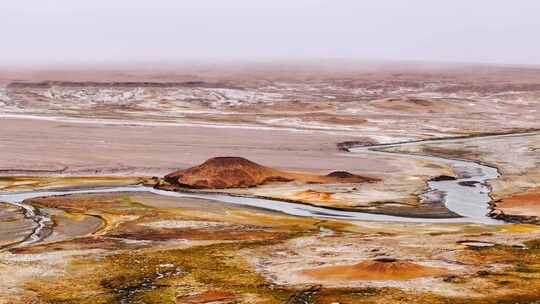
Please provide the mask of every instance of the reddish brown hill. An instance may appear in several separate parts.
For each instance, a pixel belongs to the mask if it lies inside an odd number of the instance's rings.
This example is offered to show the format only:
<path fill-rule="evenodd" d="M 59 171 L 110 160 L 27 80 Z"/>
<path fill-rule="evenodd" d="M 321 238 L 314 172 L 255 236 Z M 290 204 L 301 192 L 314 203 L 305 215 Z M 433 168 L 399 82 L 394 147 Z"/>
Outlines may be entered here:
<path fill-rule="evenodd" d="M 370 101 L 369 104 L 374 107 L 379 108 L 403 112 L 423 113 L 428 112 L 432 113 L 443 112 L 454 112 L 463 110 L 463 105 L 459 103 L 444 99 L 432 100 L 434 99 L 423 99 L 411 97 L 400 97 L 396 98 L 389 98 Z"/>
<path fill-rule="evenodd" d="M 443 268 L 425 266 L 406 261 L 396 261 L 392 259 L 384 259 L 380 260 L 365 261 L 352 265 L 346 265 L 323 267 L 324 268 L 309 269 L 302 271 L 302 274 L 322 280 L 407 280 L 422 277 L 437 276 L 445 274 L 449 271 Z"/>
<path fill-rule="evenodd" d="M 324 176 L 287 172 L 260 165 L 244 158 L 238 157 L 217 157 L 208 160 L 202 164 L 188 169 L 173 172 L 165 176 L 165 180 L 174 185 L 192 188 L 207 189 L 242 188 L 258 186 L 270 182 L 276 182 L 299 181 L 309 183 L 355 183 L 372 182 L 377 181 L 377 179 L 356 175 L 346 172 L 335 172 L 328 175 Z"/>

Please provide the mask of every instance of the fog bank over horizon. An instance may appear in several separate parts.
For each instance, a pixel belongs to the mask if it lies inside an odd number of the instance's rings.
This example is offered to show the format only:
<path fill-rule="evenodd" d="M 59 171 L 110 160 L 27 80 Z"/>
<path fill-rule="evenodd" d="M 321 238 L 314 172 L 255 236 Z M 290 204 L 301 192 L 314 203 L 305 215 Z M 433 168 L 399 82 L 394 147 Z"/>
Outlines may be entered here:
<path fill-rule="evenodd" d="M 61 65 L 152 62 L 156 63 L 225 60 L 245 61 L 267 60 L 271 58 L 291 59 L 338 58 L 353 60 L 463 62 L 540 65 L 540 17 L 540 1 L 534 0 L 475 0 L 434 1 L 426 0 L 401 1 L 397 0 L 362 1 L 350 0 L 292 0 L 254 1 L 244 0 L 212 1 L 156 0 L 152 1 L 132 0 L 5 0 L 0 5 L 0 34 L 2 38 L 0 66 Z"/>

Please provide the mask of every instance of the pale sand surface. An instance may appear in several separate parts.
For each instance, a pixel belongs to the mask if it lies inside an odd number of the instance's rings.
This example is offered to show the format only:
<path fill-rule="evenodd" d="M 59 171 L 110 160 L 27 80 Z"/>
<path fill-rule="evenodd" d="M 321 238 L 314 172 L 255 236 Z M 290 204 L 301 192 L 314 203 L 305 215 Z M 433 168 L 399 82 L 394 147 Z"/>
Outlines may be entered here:
<path fill-rule="evenodd" d="M 278 168 L 315 171 L 346 170 L 354 172 L 391 170 L 392 166 L 386 166 L 384 162 L 372 156 L 344 157 L 342 152 L 337 150 L 336 143 L 356 139 L 352 136 L 338 136 L 321 133 L 274 130 L 265 130 L 234 128 L 212 128 L 192 126 L 133 126 L 71 123 L 44 121 L 28 119 L 12 119 L 2 118 L 0 122 L 0 170 L 61 170 L 66 168 L 64 173 L 82 173 L 103 174 L 133 172 L 149 175 L 161 175 L 167 173 L 172 169 L 184 168 L 201 163 L 210 157 L 229 155 L 244 157 L 256 162 Z"/>

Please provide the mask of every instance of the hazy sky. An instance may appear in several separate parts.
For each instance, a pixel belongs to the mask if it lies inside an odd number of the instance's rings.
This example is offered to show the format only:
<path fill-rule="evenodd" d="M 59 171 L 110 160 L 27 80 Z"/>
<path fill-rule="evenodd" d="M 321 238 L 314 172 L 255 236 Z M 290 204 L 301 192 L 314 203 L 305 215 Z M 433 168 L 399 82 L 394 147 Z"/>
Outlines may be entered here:
<path fill-rule="evenodd" d="M 0 64 L 34 64 L 132 62 L 153 62 L 218 59 L 305 58 L 349 58 L 361 60 L 375 59 L 480 62 L 540 64 L 540 0 L 290 0 L 19 0 L 0 0 Z"/>

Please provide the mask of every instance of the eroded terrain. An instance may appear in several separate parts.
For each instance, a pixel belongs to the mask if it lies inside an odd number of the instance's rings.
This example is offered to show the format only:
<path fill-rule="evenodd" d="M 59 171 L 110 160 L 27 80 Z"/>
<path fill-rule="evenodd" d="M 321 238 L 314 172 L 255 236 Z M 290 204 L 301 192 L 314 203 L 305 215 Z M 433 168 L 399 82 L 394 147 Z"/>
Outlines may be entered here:
<path fill-rule="evenodd" d="M 540 299 L 537 291 L 540 286 L 539 149 L 540 72 L 535 67 L 437 66 L 349 66 L 277 67 L 273 66 L 202 68 L 155 72 L 53 71 L 0 74 L 0 196 L 6 199 L 0 203 L 0 303 L 321 303 L 537 303 Z M 444 193 L 431 189 L 434 181 L 452 182 L 478 173 L 450 162 L 454 159 L 481 163 L 499 174 L 483 184 L 467 181 L 458 187 L 472 187 L 491 197 L 491 215 L 504 221 L 470 221 L 450 209 Z M 280 200 L 292 209 L 247 206 L 245 199 Z M 448 139 L 388 147 L 353 152 L 354 147 L 432 139 Z M 240 162 L 240 166 L 205 160 L 226 156 Z M 99 188 L 102 193 L 74 193 L 57 196 L 59 190 L 72 191 Z M 44 195 L 16 201 L 13 196 L 40 190 Z M 136 191 L 113 191 L 127 185 L 139 185 Z M 349 213 L 367 215 L 365 221 L 345 216 Z M 177 195 L 164 195 L 150 187 L 157 186 Z M 369 216 L 391 216 L 388 221 L 369 220 Z M 309 214 L 290 212 L 317 207 Z"/>
<path fill-rule="evenodd" d="M 311 130 L 335 133 L 361 132 L 364 136 L 381 143 L 459 134 L 509 131 L 537 127 L 539 87 L 540 76 L 536 68 L 491 67 L 487 66 L 407 66 L 375 64 L 342 63 L 334 65 L 295 65 L 288 69 L 277 66 L 257 66 L 181 67 L 177 70 L 163 69 L 147 73 L 139 71 L 47 71 L 30 73 L 0 74 L 0 96 L 1 114 L 14 117 L 40 116 L 44 118 L 71 121 L 86 120 L 104 120 L 109 123 L 166 124 L 213 124 L 221 126 L 238 126 Z"/>
<path fill-rule="evenodd" d="M 386 303 L 407 300 L 419 303 L 475 302 L 482 303 L 498 302 L 502 299 L 536 299 L 535 286 L 540 285 L 540 250 L 538 244 L 540 229 L 534 225 L 422 224 L 382 222 L 364 222 L 296 217 L 261 209 L 201 199 L 166 197 L 148 193 L 113 193 L 81 194 L 31 199 L 24 201 L 50 214 L 54 224 L 53 233 L 40 242 L 21 247 L 16 246 L 0 253 L 2 286 L 0 292 L 2 303 L 283 303 L 300 299 L 310 293 L 309 303 Z"/>

